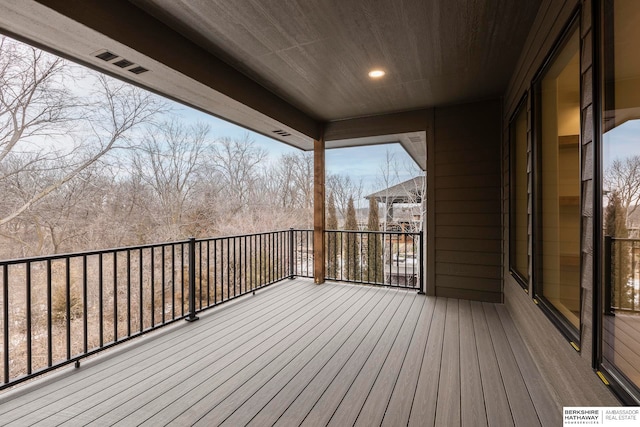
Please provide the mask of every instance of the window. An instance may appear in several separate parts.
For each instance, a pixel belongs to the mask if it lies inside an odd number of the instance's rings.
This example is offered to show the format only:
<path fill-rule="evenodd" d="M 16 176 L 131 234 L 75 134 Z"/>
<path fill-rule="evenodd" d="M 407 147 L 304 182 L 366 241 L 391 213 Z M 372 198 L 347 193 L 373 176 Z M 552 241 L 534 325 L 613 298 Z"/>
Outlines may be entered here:
<path fill-rule="evenodd" d="M 535 83 L 536 126 L 536 205 L 534 222 L 536 232 L 535 251 L 535 294 L 542 305 L 565 334 L 575 341 L 579 339 L 581 301 L 580 296 L 580 226 L 581 222 L 580 199 L 580 54 L 580 42 L 576 23 L 574 24 Z"/>
<path fill-rule="evenodd" d="M 527 120 L 526 97 L 520 104 L 514 117 L 509 125 L 510 143 L 511 190 L 510 201 L 510 240 L 509 244 L 510 252 L 510 270 L 519 283 L 526 289 L 528 284 L 528 270 L 529 266 L 528 257 L 528 179 L 527 156 Z"/>
<path fill-rule="evenodd" d="M 627 397 L 628 403 L 638 405 L 640 401 L 640 69 L 640 58 L 637 54 L 637 47 L 640 42 L 640 3 L 635 0 L 609 0 L 604 2 L 602 35 L 603 71 L 602 151 L 603 263 L 604 269 L 603 287 L 604 312 L 602 318 L 602 361 L 605 367 L 623 387 L 626 392 L 637 394 L 635 398 Z"/>

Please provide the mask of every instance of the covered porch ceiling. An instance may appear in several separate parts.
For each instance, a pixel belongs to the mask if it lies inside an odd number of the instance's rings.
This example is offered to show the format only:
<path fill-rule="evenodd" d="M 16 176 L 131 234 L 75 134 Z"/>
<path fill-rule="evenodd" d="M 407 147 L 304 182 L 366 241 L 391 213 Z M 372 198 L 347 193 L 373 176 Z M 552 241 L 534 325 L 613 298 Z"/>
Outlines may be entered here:
<path fill-rule="evenodd" d="M 419 165 L 426 169 L 426 140 L 433 118 L 431 107 L 469 102 L 503 95 L 541 0 L 408 0 L 392 1 L 352 0 L 315 0 L 293 1 L 269 0 L 88 0 L 0 0 L 0 31 L 124 79 L 224 119 L 301 149 L 312 150 L 314 139 L 324 138 L 326 148 L 400 142 Z M 366 74 L 373 68 L 383 69 L 387 75 L 375 81 Z M 95 56 L 107 51 L 118 56 L 106 61 Z M 122 58 L 132 63 L 121 68 L 116 65 Z M 138 75 L 132 72 L 137 66 L 149 70 Z"/>

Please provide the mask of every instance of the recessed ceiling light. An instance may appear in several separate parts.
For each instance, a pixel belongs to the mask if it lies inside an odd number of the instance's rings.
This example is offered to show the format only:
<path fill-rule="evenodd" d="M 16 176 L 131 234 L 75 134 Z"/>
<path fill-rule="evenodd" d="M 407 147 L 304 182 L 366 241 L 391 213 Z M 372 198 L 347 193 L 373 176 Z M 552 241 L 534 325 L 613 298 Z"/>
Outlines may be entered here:
<path fill-rule="evenodd" d="M 375 70 L 371 70 L 368 74 L 370 78 L 374 78 L 375 79 L 383 77 L 386 74 L 385 71 L 378 69 L 373 69 Z"/>

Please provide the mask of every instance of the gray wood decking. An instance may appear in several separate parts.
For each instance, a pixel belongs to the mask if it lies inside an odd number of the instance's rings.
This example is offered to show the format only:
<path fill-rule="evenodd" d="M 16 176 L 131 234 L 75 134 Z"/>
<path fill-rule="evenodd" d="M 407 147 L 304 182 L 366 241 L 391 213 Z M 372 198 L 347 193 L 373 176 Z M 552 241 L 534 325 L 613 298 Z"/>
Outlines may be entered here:
<path fill-rule="evenodd" d="M 83 363 L 79 369 L 68 368 L 61 374 L 21 386 L 0 396 L 0 424 L 17 425 L 188 425 L 269 426 L 273 425 L 398 426 L 561 425 L 561 407 L 551 399 L 504 306 L 460 300 L 420 296 L 416 292 L 331 283 L 318 286 L 308 279 L 282 282 L 256 294 L 200 315 L 199 322 L 184 322 Z"/>

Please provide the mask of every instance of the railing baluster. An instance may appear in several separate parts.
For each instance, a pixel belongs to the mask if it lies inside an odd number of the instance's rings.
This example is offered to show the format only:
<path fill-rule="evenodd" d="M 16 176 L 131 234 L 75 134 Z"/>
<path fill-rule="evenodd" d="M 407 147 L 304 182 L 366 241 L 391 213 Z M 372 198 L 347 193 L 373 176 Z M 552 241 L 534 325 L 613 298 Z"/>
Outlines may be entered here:
<path fill-rule="evenodd" d="M 140 247 L 138 255 L 139 259 L 138 260 L 139 275 L 138 279 L 139 281 L 138 288 L 139 286 L 138 292 L 139 316 L 138 321 L 139 319 L 139 329 L 138 327 L 139 332 L 142 332 L 144 328 L 144 309 L 143 303 L 144 305 L 143 294 L 143 271 L 144 267 L 143 260 L 143 249 Z"/>
<path fill-rule="evenodd" d="M 4 372 L 4 383 L 6 384 L 10 382 L 9 357 L 9 294 L 8 290 L 9 286 L 9 282 L 8 265 L 4 264 L 2 267 L 3 271 L 3 350 L 4 358 L 3 362 Z"/>
<path fill-rule="evenodd" d="M 161 248 L 161 260 L 162 264 L 161 273 L 161 278 L 162 310 L 162 324 L 166 323 L 165 322 L 166 300 L 166 254 L 165 247 L 164 244 Z"/>
<path fill-rule="evenodd" d="M 227 292 L 227 296 L 226 300 L 230 298 L 230 258 L 229 254 L 230 250 L 230 240 L 231 239 L 227 238 L 225 239 L 226 243 L 226 276 Z M 224 263 L 225 258 L 224 255 L 222 259 Z M 223 295 L 223 300 L 225 300 L 224 297 Z"/>
<path fill-rule="evenodd" d="M 189 285 L 189 313 L 186 321 L 194 321 L 198 319 L 195 313 L 196 311 L 196 262 L 195 248 L 196 250 L 196 243 L 195 238 L 191 237 L 189 240 L 188 255 L 189 253 L 188 264 L 188 269 L 189 275 L 188 279 Z"/>
<path fill-rule="evenodd" d="M 118 280 L 117 257 L 118 252 L 114 252 L 113 255 L 113 333 L 114 331 L 113 339 L 113 343 L 118 341 L 118 294 Z"/>
<path fill-rule="evenodd" d="M 199 253 L 198 260 L 199 267 L 198 270 L 198 279 L 199 305 L 199 309 L 202 309 L 202 255 L 202 243 L 198 243 L 198 255 Z"/>
<path fill-rule="evenodd" d="M 155 258 L 156 248 L 151 248 L 150 251 L 150 300 L 151 304 L 150 323 L 151 328 L 155 327 L 155 287 L 156 289 L 155 280 Z"/>
<path fill-rule="evenodd" d="M 32 373 L 32 332 L 31 293 L 31 264 L 29 261 L 26 265 L 25 277 L 26 291 L 26 347 L 27 369 L 27 373 L 28 375 Z"/>
<path fill-rule="evenodd" d="M 419 260 L 417 260 L 419 263 L 419 282 L 420 294 L 425 294 L 424 284 L 425 280 L 424 273 L 424 252 L 423 235 L 423 231 L 420 231 L 418 244 L 419 256 Z"/>
<path fill-rule="evenodd" d="M 65 267 L 66 277 L 66 336 L 67 356 L 67 360 L 71 360 L 71 313 L 70 309 L 71 303 L 71 285 L 70 262 L 70 257 L 65 257 L 66 265 L 66 269 Z"/>
<path fill-rule="evenodd" d="M 171 244 L 171 284 L 172 282 L 171 290 L 172 288 L 171 295 L 172 300 L 171 305 L 172 311 L 172 315 L 171 319 L 175 319 L 176 315 L 175 310 L 175 305 L 176 301 L 175 294 L 176 290 L 175 289 L 175 244 Z"/>
<path fill-rule="evenodd" d="M 52 332 L 52 286 L 51 263 L 51 259 L 48 259 L 46 263 L 46 271 L 47 293 L 47 347 L 48 351 L 47 358 L 47 366 L 51 367 L 53 363 L 52 357 L 53 351 L 52 347 L 53 343 Z"/>
<path fill-rule="evenodd" d="M 217 277 L 217 269 L 218 271 L 217 264 L 218 259 L 217 252 L 217 239 L 213 241 L 214 244 L 214 250 L 213 248 L 214 257 L 214 305 L 218 304 L 217 303 L 217 288 L 218 290 L 217 282 L 218 278 Z"/>
<path fill-rule="evenodd" d="M 126 291 L 127 298 L 127 336 L 130 337 L 131 335 L 131 250 L 126 250 L 126 266 L 127 292 Z"/>
<path fill-rule="evenodd" d="M 88 306 L 87 308 L 88 300 L 87 294 L 88 292 L 88 282 L 87 276 L 88 272 L 87 263 L 87 257 L 85 254 L 82 258 L 83 262 L 83 267 L 82 265 L 83 273 L 83 349 L 84 353 L 88 353 Z"/>
<path fill-rule="evenodd" d="M 184 311 L 185 305 L 185 280 L 184 273 L 185 265 L 184 267 L 185 259 L 185 245 L 181 243 L 180 248 L 180 272 L 181 294 L 180 306 L 181 308 L 181 317 L 184 317 L 185 313 Z"/>
<path fill-rule="evenodd" d="M 103 254 L 100 252 L 98 260 L 98 276 L 98 299 L 99 299 L 98 303 L 99 313 L 98 318 L 99 326 L 99 347 L 102 347 L 104 344 L 104 325 L 103 292 L 104 294 L 103 287 L 104 282 L 103 273 Z"/>

